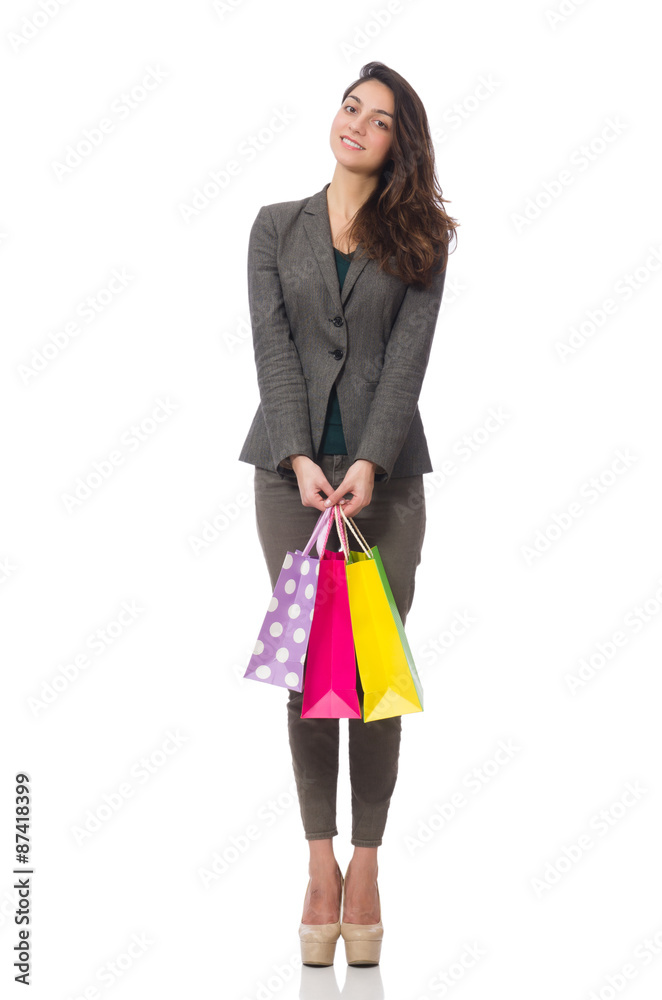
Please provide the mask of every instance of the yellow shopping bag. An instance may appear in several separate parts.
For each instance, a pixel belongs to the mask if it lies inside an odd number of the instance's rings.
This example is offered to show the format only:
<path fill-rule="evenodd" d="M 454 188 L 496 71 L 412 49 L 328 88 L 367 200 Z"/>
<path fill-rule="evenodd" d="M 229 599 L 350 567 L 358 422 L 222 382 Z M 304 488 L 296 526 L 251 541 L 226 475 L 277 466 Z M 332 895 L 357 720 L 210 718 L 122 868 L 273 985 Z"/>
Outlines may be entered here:
<path fill-rule="evenodd" d="M 423 692 L 413 658 L 377 546 L 370 548 L 352 519 L 348 519 L 340 507 L 343 520 L 358 540 L 363 551 L 350 551 L 345 535 L 341 542 L 349 558 L 346 565 L 351 621 L 360 679 L 364 694 L 363 705 L 365 722 L 411 713 L 423 711 Z"/>

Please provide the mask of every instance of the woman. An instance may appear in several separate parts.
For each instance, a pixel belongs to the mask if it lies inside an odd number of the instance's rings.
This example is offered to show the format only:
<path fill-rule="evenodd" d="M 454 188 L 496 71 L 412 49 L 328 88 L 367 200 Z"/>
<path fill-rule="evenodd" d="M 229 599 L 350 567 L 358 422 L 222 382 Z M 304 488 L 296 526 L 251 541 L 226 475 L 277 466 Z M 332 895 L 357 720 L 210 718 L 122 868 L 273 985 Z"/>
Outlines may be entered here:
<path fill-rule="evenodd" d="M 262 206 L 250 232 L 248 271 L 249 298 L 260 402 L 239 458 L 254 465 L 257 530 L 274 588 L 287 550 L 304 547 L 322 510 L 340 502 L 371 545 L 377 544 L 403 624 L 410 608 L 425 529 L 423 474 L 433 470 L 417 404 L 442 298 L 450 240 L 457 223 L 446 214 L 435 173 L 434 154 L 427 117 L 420 99 L 403 77 L 380 62 L 370 62 L 346 91 L 331 126 L 330 144 L 337 163 L 330 183 L 311 198 Z M 348 719 L 353 855 L 344 879 L 334 856 L 339 740 L 339 719 L 301 719 L 302 693 L 289 690 L 287 707 L 289 739 L 303 825 L 310 852 L 309 875 L 300 930 L 304 964 L 332 965 L 336 941 L 342 932 L 350 965 L 378 963 L 383 930 L 377 882 L 377 856 L 397 775 L 402 717 L 372 721 Z M 363 695 L 357 671 L 360 705 Z"/>

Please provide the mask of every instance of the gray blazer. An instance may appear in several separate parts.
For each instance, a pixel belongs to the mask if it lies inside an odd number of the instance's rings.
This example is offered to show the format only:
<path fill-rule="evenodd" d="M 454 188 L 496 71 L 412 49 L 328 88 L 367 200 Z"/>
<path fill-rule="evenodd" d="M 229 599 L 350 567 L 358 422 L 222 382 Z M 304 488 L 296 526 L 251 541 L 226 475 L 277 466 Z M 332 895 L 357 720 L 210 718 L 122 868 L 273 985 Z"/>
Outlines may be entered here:
<path fill-rule="evenodd" d="M 330 392 L 335 381 L 349 461 L 367 459 L 377 463 L 375 481 L 433 471 L 418 404 L 442 298 L 446 270 L 434 278 L 430 290 L 421 290 L 381 271 L 376 261 L 365 257 L 360 244 L 352 258 L 341 293 L 335 261 L 326 197 L 327 183 L 321 191 L 302 200 L 276 203 L 261 207 L 250 231 L 248 254 L 248 293 L 260 402 L 238 459 L 278 473 L 283 478 L 296 478 L 288 456 L 302 453 L 317 462 Z"/>

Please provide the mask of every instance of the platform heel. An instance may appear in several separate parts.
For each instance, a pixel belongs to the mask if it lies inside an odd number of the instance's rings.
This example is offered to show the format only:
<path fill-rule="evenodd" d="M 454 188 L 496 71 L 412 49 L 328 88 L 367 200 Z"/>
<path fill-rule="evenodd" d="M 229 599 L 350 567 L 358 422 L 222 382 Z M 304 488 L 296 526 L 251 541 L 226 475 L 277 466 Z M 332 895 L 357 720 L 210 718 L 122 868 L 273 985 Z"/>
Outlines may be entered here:
<path fill-rule="evenodd" d="M 299 932 L 301 951 L 302 964 L 310 966 L 333 966 L 336 945 L 341 933 L 340 919 L 334 923 L 318 924 L 308 924 L 300 923 Z M 341 874 L 341 907 L 344 878 Z"/>
<path fill-rule="evenodd" d="M 380 960 L 383 935 L 383 925 L 381 920 L 375 924 L 358 924 L 342 922 L 340 926 L 341 933 L 345 943 L 346 956 L 348 965 L 353 966 L 359 966 L 378 965 Z"/>

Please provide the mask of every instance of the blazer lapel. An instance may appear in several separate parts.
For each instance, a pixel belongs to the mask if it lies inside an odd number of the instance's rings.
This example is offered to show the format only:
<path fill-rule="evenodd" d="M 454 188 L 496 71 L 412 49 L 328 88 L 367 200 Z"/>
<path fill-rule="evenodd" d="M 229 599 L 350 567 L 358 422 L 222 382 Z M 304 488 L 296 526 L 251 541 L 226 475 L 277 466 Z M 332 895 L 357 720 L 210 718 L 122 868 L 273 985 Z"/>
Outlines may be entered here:
<path fill-rule="evenodd" d="M 342 293 L 340 289 L 330 226 L 326 194 L 330 181 L 322 190 L 311 197 L 304 207 L 304 225 L 314 253 L 329 291 L 335 303 L 340 307 L 344 305 L 358 277 L 368 262 L 368 256 L 359 256 L 358 252 L 363 246 L 358 243 L 357 252 L 352 259 L 343 284 Z"/>

